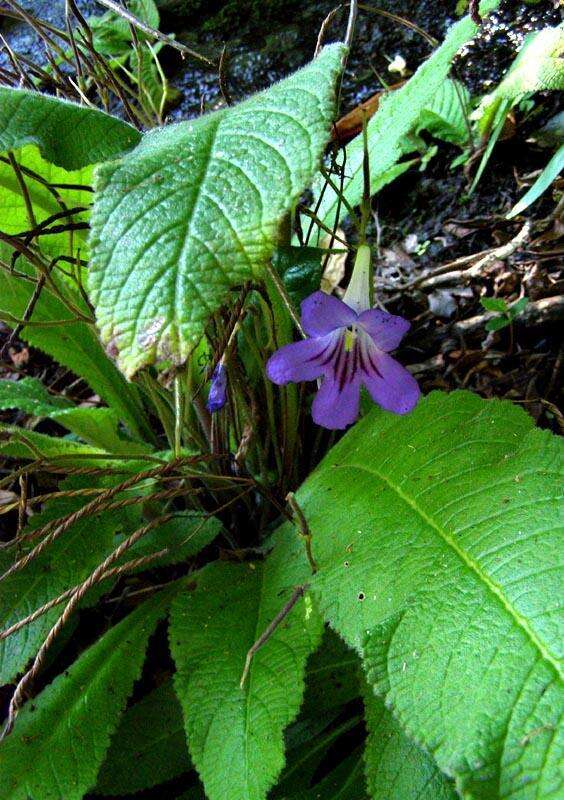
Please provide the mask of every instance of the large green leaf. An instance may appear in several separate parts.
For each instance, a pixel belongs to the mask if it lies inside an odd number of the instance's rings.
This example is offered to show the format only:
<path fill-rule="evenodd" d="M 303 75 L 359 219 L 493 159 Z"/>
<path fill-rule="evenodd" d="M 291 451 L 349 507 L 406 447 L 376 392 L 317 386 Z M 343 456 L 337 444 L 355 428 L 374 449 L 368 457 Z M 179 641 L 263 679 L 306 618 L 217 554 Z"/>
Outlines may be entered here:
<path fill-rule="evenodd" d="M 528 34 L 510 70 L 493 93 L 495 97 L 505 97 L 512 99 L 526 93 L 531 92 L 564 89 L 564 24 L 556 27 L 549 27 Z"/>
<path fill-rule="evenodd" d="M 188 754 L 181 707 L 175 694 L 171 679 L 168 680 L 126 711 L 112 739 L 111 745 L 99 775 L 96 790 L 96 794 L 113 795 L 131 794 L 172 779 L 193 768 Z"/>
<path fill-rule="evenodd" d="M 115 512 L 100 514 L 80 520 L 73 525 L 25 568 L 11 575 L 0 584 L 0 630 L 4 630 L 87 577 L 105 555 L 111 550 L 114 536 L 120 527 L 120 514 Z M 29 659 L 35 655 L 45 637 L 62 611 L 60 605 L 0 643 L 0 685 L 10 682 L 25 666 Z M 26 530 L 27 534 L 50 522 L 75 511 L 84 504 L 83 498 L 57 500 L 50 503 L 43 512 L 34 515 Z M 62 488 L 69 489 L 81 488 L 89 484 L 83 478 L 65 481 Z M 1 562 L 2 572 L 13 563 L 15 553 L 11 550 L 3 552 Z"/>
<path fill-rule="evenodd" d="M 88 211 L 74 212 L 70 215 L 61 216 L 62 211 L 79 208 L 87 209 L 92 200 L 92 193 L 88 188 L 92 182 L 92 167 L 85 167 L 78 170 L 68 171 L 53 165 L 41 157 L 39 150 L 35 145 L 27 145 L 11 152 L 21 171 L 21 179 L 25 183 L 27 194 L 33 210 L 34 221 L 39 225 L 55 215 L 59 215 L 49 227 L 59 226 L 69 222 L 87 222 Z M 5 154 L 0 161 L 0 228 L 3 233 L 14 235 L 33 228 L 17 174 Z M 85 258 L 87 251 L 87 230 L 77 229 L 71 232 L 50 233 L 37 238 L 42 253 L 51 258 L 61 255 Z"/>
<path fill-rule="evenodd" d="M 119 419 L 114 409 L 74 406 L 72 402 L 63 397 L 50 394 L 38 379 L 27 377 L 19 381 L 0 380 L 0 409 L 15 408 L 37 417 L 47 417 L 57 422 L 90 444 L 111 453 L 132 452 L 139 449 L 140 445 L 120 438 L 117 431 Z"/>
<path fill-rule="evenodd" d="M 374 800 L 456 800 L 457 795 L 453 783 L 441 773 L 432 759 L 407 737 L 382 700 L 367 689 L 365 696 L 365 713 L 368 736 L 365 748 L 365 771 L 370 797 Z"/>
<path fill-rule="evenodd" d="M 319 782 L 309 789 L 301 790 L 294 794 L 286 796 L 280 800 L 368 800 L 363 769 L 362 749 L 358 749 L 346 758 Z"/>
<path fill-rule="evenodd" d="M 195 512 L 178 512 L 170 520 L 141 538 L 127 553 L 127 559 L 147 556 L 168 547 L 169 552 L 163 556 L 155 563 L 159 566 L 178 563 L 193 557 L 216 538 L 222 527 L 221 522 L 215 517 L 205 517 Z"/>
<path fill-rule="evenodd" d="M 530 416 L 507 402 L 485 401 L 469 393 L 449 394 L 435 393 L 422 401 L 413 413 L 403 418 L 375 410 L 342 439 L 301 489 L 298 498 L 312 530 L 314 555 L 320 568 L 312 584 L 326 618 L 366 659 L 370 678 L 411 738 L 433 754 L 442 770 L 455 777 L 459 788 L 472 798 L 556 798 L 561 788 L 558 766 L 557 722 L 563 707 L 561 674 L 562 622 L 559 607 L 562 544 L 556 533 L 561 520 L 562 442 L 545 431 L 534 430 Z"/>
<path fill-rule="evenodd" d="M 383 98 L 376 113 L 367 126 L 368 144 L 371 167 L 371 189 L 373 193 L 382 187 L 380 177 L 394 165 L 405 151 L 404 137 L 418 125 L 421 112 L 428 106 L 432 107 L 436 97 L 443 91 L 442 87 L 447 78 L 452 59 L 461 46 L 475 34 L 477 28 L 469 17 L 465 17 L 450 29 L 444 42 L 402 87 Z M 345 184 L 345 196 L 352 206 L 359 204 L 363 195 L 363 159 L 364 155 L 363 136 L 358 136 L 346 148 L 346 174 L 349 178 Z M 329 225 L 334 225 L 338 201 L 337 194 L 328 186 L 324 192 L 318 215 Z M 483 13 L 497 7 L 499 0 L 487 0 L 479 5 Z M 319 179 L 317 187 L 318 193 L 325 182 Z M 346 216 L 346 208 L 342 206 L 340 217 Z"/>
<path fill-rule="evenodd" d="M 97 168 L 91 242 L 93 261 L 89 276 L 89 286 L 103 340 L 110 347 L 127 376 L 160 358 L 182 363 L 197 343 L 208 315 L 222 303 L 230 287 L 258 276 L 275 248 L 280 222 L 314 177 L 329 133 L 334 107 L 335 86 L 345 48 L 340 44 L 326 47 L 312 64 L 240 105 L 206 115 L 197 120 L 171 125 L 146 135 L 138 147 L 123 158 Z"/>
<path fill-rule="evenodd" d="M 157 623 L 167 612 L 175 586 L 156 595 L 111 629 L 79 657 L 76 662 L 21 711 L 13 731 L 0 745 L 0 796 L 5 800 L 80 800 L 95 783 L 98 771 L 127 700 L 141 671 L 148 640 Z"/>
<path fill-rule="evenodd" d="M 455 80 L 449 79 L 444 81 L 436 93 L 421 111 L 414 133 L 419 134 L 423 129 L 437 138 L 462 146 L 467 144 L 469 136 L 469 124 L 467 120 L 468 110 L 470 106 L 470 94 L 463 84 Z"/>
<path fill-rule="evenodd" d="M 31 325 L 25 327 L 19 337 L 48 354 L 57 361 L 85 379 L 94 391 L 117 412 L 120 418 L 134 434 L 147 430 L 144 412 L 135 387 L 127 383 L 106 355 L 92 327 L 83 322 L 75 320 L 62 301 L 45 287 L 34 309 Z M 33 293 L 35 285 L 0 268 L 0 318 L 8 322 L 22 318 Z M 0 258 L 5 255 L 8 249 L 0 243 Z M 24 270 L 26 266 L 19 262 L 19 270 Z M 61 325 L 51 324 L 63 320 Z"/>
<path fill-rule="evenodd" d="M 480 115 L 478 127 L 481 133 L 485 135 L 499 122 L 504 119 L 512 105 L 528 93 L 551 90 L 564 90 L 564 24 L 554 28 L 550 27 L 528 34 L 513 64 L 501 82 L 492 93 L 483 98 L 479 109 Z"/>
<path fill-rule="evenodd" d="M 76 465 L 78 461 L 82 466 L 86 466 L 85 455 L 100 456 L 105 454 L 105 450 L 86 444 L 58 436 L 51 436 L 22 428 L 17 426 L 0 423 L 0 455 L 7 457 L 22 459 L 49 458 L 61 456 L 66 456 L 65 463 L 69 465 Z M 74 455 L 79 457 L 75 460 L 71 459 Z"/>
<path fill-rule="evenodd" d="M 206 789 L 209 800 L 263 800 L 284 765 L 284 729 L 297 714 L 303 694 L 306 659 L 321 639 L 322 625 L 308 598 L 300 599 L 286 620 L 255 655 L 244 688 L 239 686 L 247 652 L 291 596 L 293 588 L 308 579 L 308 570 L 301 557 L 301 543 L 293 530 L 286 541 L 281 541 L 264 563 L 236 565 L 216 562 L 198 574 L 196 591 L 179 595 L 172 608 L 170 631 L 171 648 L 177 667 L 175 686 L 184 711 L 190 753 Z"/>
<path fill-rule="evenodd" d="M 82 107 L 64 100 L 23 89 L 0 87 L 0 152 L 32 144 L 37 145 L 44 158 L 51 163 L 68 170 L 78 169 L 114 157 L 136 145 L 141 137 L 140 133 L 130 125 L 117 118 L 96 109 Z"/>

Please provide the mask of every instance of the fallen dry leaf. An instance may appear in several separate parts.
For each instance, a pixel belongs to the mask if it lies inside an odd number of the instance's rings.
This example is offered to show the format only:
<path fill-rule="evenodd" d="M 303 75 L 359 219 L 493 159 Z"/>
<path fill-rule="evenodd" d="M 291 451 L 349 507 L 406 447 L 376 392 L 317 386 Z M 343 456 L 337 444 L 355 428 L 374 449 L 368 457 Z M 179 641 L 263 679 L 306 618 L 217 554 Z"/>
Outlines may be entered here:
<path fill-rule="evenodd" d="M 329 255 L 327 262 L 321 281 L 321 290 L 329 295 L 338 287 L 345 275 L 345 268 L 347 256 L 347 252 L 341 253 L 333 253 Z M 320 242 L 322 248 L 328 248 L 330 243 L 330 237 L 326 234 Z M 346 241 L 346 236 L 343 230 L 339 228 L 335 233 L 339 240 Z M 340 242 L 337 242 L 337 246 L 340 247 Z"/>

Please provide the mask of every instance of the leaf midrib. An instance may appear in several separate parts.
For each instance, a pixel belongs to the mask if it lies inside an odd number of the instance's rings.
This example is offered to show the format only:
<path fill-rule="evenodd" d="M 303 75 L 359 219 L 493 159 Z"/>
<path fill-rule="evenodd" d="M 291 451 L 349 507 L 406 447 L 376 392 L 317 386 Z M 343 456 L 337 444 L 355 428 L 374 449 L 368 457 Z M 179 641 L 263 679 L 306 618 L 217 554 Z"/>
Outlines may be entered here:
<path fill-rule="evenodd" d="M 471 572 L 475 574 L 482 582 L 497 598 L 518 626 L 522 628 L 541 655 L 554 669 L 562 680 L 563 676 L 560 665 L 547 649 L 531 627 L 526 619 L 510 604 L 501 587 L 497 584 L 485 573 L 477 562 L 469 556 L 447 532 L 423 509 L 407 494 L 387 477 L 375 470 L 356 464 L 339 464 L 334 467 L 340 469 L 359 470 L 374 476 L 382 481 L 432 529 L 459 558 Z"/>

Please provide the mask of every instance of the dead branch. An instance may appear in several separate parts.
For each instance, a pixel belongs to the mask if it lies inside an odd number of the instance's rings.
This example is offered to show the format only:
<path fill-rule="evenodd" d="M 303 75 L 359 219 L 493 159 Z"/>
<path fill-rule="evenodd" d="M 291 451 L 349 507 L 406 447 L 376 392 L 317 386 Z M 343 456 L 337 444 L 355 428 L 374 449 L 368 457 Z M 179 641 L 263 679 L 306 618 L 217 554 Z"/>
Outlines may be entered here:
<path fill-rule="evenodd" d="M 112 0 L 97 0 L 97 2 L 123 18 L 133 26 L 148 35 L 178 50 L 183 56 L 188 55 L 213 67 L 217 65 L 211 60 L 181 43 L 171 37 L 152 27 L 138 18 L 122 6 Z"/>
<path fill-rule="evenodd" d="M 532 230 L 532 221 L 527 220 L 515 237 L 505 244 L 482 253 L 464 257 L 447 265 L 440 267 L 429 276 L 418 279 L 411 284 L 403 288 L 433 289 L 443 285 L 455 283 L 478 277 L 490 266 L 497 261 L 506 260 L 517 252 L 529 241 Z M 457 263 L 463 264 L 473 262 L 469 267 L 464 266 L 460 269 L 453 270 L 452 266 Z"/>
<path fill-rule="evenodd" d="M 170 520 L 175 515 L 170 513 L 156 519 L 137 529 L 110 554 L 72 594 L 63 612 L 47 636 L 36 656 L 32 666 L 21 679 L 16 687 L 10 703 L 6 725 L 2 734 L 2 738 L 12 730 L 16 717 L 44 663 L 47 654 L 51 646 L 86 593 L 101 580 L 111 565 L 115 563 L 124 552 L 150 531 Z"/>
<path fill-rule="evenodd" d="M 268 641 L 279 626 L 288 615 L 299 599 L 301 598 L 309 585 L 305 584 L 295 588 L 289 600 L 271 622 L 262 634 L 252 646 L 247 653 L 244 669 L 240 681 L 240 689 L 242 690 L 246 681 L 250 668 L 252 660 L 257 651 Z"/>

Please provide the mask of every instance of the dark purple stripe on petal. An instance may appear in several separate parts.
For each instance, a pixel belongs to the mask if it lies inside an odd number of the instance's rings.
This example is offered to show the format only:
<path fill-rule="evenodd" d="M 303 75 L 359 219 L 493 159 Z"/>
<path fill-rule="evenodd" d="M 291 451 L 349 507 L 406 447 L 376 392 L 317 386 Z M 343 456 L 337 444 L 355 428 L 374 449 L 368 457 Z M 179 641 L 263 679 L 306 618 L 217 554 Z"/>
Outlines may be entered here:
<path fill-rule="evenodd" d="M 415 379 L 405 368 L 394 359 L 385 353 L 381 353 L 378 357 L 379 369 L 379 374 L 367 374 L 363 376 L 363 381 L 373 400 L 383 408 L 398 414 L 405 414 L 411 411 L 417 403 L 420 395 L 420 389 Z"/>
<path fill-rule="evenodd" d="M 361 359 L 361 369 L 367 376 L 374 375 L 382 377 L 377 364 L 378 353 L 373 343 L 365 333 L 360 333 L 359 338 L 359 347 Z"/>
<path fill-rule="evenodd" d="M 324 379 L 312 405 L 312 416 L 315 423 L 323 427 L 333 430 L 341 430 L 352 424 L 358 418 L 360 393 L 360 381 L 357 377 L 345 383 L 342 390 L 332 375 L 327 375 Z"/>
<path fill-rule="evenodd" d="M 339 391 L 342 391 L 346 382 L 350 355 L 347 351 L 345 345 L 345 335 L 341 339 L 339 350 L 334 371 L 339 387 Z"/>
<path fill-rule="evenodd" d="M 333 334 L 326 338 L 329 340 L 327 345 L 324 350 L 317 358 L 318 362 L 320 366 L 324 367 L 330 363 L 333 359 L 335 355 L 337 349 L 339 345 L 340 337 L 336 336 Z M 309 360 L 313 360 L 314 356 L 313 358 Z"/>
<path fill-rule="evenodd" d="M 330 351 L 334 336 L 330 335 L 316 339 L 309 339 L 284 346 L 271 356 L 267 363 L 266 368 L 267 375 L 272 382 L 281 385 L 291 382 L 311 381 L 322 375 L 325 370 L 324 363 Z"/>

